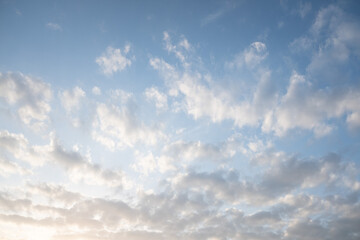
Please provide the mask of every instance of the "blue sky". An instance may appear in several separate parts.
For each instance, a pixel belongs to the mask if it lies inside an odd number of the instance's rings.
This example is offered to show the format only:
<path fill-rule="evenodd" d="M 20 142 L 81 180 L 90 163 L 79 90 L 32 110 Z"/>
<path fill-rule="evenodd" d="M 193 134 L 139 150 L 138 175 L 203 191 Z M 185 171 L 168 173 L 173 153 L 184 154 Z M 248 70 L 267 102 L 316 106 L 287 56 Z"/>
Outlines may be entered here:
<path fill-rule="evenodd" d="M 360 147 L 360 5 L 358 1 L 89 1 L 19 1 L 1 0 L 0 8 L 0 239 L 168 239 L 241 240 L 268 239 L 300 240 L 321 239 L 359 239 L 360 209 L 359 151 Z"/>

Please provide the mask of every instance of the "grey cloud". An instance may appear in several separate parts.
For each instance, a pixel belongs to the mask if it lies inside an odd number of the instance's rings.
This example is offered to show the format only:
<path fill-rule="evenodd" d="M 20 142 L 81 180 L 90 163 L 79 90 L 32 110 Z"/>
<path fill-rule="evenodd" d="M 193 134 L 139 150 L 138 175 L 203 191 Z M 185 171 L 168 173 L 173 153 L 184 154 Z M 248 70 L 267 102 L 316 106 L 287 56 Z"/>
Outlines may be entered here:
<path fill-rule="evenodd" d="M 219 200 L 234 203 L 248 202 L 254 205 L 259 204 L 261 205 L 270 203 L 277 198 L 293 192 L 294 190 L 307 189 L 323 185 L 334 188 L 338 187 L 347 188 L 349 192 L 355 190 L 359 187 L 352 188 L 359 184 L 356 178 L 357 174 L 354 175 L 351 163 L 342 162 L 339 156 L 335 154 L 331 154 L 319 159 L 300 159 L 296 157 L 283 156 L 283 159 L 280 159 L 261 174 L 256 176 L 257 181 L 242 180 L 238 172 L 234 171 L 217 171 L 208 173 L 206 172 L 190 172 L 184 175 L 180 175 L 174 179 L 174 184 L 182 189 L 187 188 L 213 195 Z M 346 184 L 351 181 L 353 184 Z M 344 179 L 344 175 L 349 177 Z"/>
<path fill-rule="evenodd" d="M 266 210 L 259 210 L 252 214 L 246 214 L 237 209 L 224 207 L 228 205 L 218 202 L 205 193 L 193 191 L 191 187 L 179 188 L 166 187 L 163 192 L 149 194 L 145 193 L 138 195 L 137 202 L 130 204 L 116 199 L 81 197 L 70 194 L 73 205 L 64 208 L 52 207 L 52 205 L 58 205 L 57 200 L 63 201 L 63 193 L 67 194 L 72 193 L 61 186 L 42 184 L 34 186 L 28 186 L 24 188 L 36 195 L 40 187 L 42 196 L 52 200 L 43 205 L 36 204 L 32 200 L 10 197 L 5 194 L 1 194 L 0 225 L 5 221 L 9 224 L 16 224 L 16 226 L 30 226 L 35 229 L 42 227 L 52 228 L 58 231 L 53 235 L 53 239 L 75 239 L 81 237 L 89 239 L 123 239 L 209 239 L 303 239 L 318 239 L 320 235 L 330 240 L 341 239 L 357 239 L 359 218 L 359 201 L 354 199 L 349 202 L 335 197 L 326 199 L 319 196 L 305 195 L 287 195 L 277 200 Z M 223 172 L 222 173 L 203 175 L 202 178 L 206 180 L 211 176 L 217 176 L 218 179 L 213 181 L 216 185 L 210 190 L 219 191 L 218 186 L 224 186 L 224 181 L 231 181 L 236 182 L 237 174 Z M 75 226 L 82 230 L 82 233 L 68 232 L 64 233 L 64 230 Z M 316 216 L 324 221 L 310 220 Z M 36 213 L 42 213 L 42 218 L 36 217 Z M 290 224 L 287 219 L 295 219 Z M 54 193 L 58 189 L 62 194 Z M 346 207 L 349 211 L 343 211 Z M 348 199 L 354 198 L 349 195 Z"/>
<path fill-rule="evenodd" d="M 105 185 L 111 187 L 117 187 L 121 188 L 123 186 L 124 176 L 123 172 L 120 170 L 112 170 L 104 169 L 99 165 L 93 163 L 79 153 L 80 152 L 66 150 L 53 135 L 49 144 L 47 145 L 33 146 L 29 144 L 27 139 L 23 135 L 10 133 L 6 131 L 0 131 L 0 151 L 5 151 L 17 159 L 31 164 L 33 166 L 40 166 L 46 163 L 58 165 L 65 169 L 71 178 L 76 181 L 81 180 L 86 182 L 86 183 L 98 185 Z"/>

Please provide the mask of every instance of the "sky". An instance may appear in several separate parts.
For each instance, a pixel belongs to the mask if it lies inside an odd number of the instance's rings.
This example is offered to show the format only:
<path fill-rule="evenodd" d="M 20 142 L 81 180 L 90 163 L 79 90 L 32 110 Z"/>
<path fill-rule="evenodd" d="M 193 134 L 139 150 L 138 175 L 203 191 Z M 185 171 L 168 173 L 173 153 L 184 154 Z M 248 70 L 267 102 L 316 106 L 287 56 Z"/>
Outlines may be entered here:
<path fill-rule="evenodd" d="M 0 238 L 7 240 L 162 240 L 319 240 L 360 240 L 360 2 L 356 0 L 293 1 L 287 0 L 243 1 L 94 1 L 32 1 L 0 0 Z"/>

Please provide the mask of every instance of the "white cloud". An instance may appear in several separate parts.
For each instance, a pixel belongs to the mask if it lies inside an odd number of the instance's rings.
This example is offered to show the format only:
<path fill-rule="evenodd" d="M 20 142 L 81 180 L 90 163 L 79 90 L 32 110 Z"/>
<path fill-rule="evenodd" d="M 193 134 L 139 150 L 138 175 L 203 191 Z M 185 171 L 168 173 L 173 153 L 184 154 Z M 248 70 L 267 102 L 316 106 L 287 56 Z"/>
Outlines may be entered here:
<path fill-rule="evenodd" d="M 0 150 L 12 155 L 15 158 L 23 162 L 29 163 L 35 167 L 41 166 L 47 163 L 54 163 L 66 170 L 70 178 L 75 181 L 83 181 L 89 184 L 99 185 L 103 185 L 111 187 L 122 187 L 124 182 L 124 176 L 121 170 L 108 170 L 90 162 L 87 158 L 83 156 L 77 151 L 68 151 L 59 143 L 57 139 L 52 136 L 49 145 L 40 145 L 34 146 L 30 145 L 27 139 L 23 135 L 10 133 L 7 131 L 0 131 Z"/>
<path fill-rule="evenodd" d="M 237 127 L 262 125 L 262 132 L 274 132 L 279 136 L 283 136 L 291 129 L 304 129 L 313 131 L 316 137 L 322 137 L 329 134 L 336 128 L 332 125 L 328 124 L 328 120 L 346 115 L 349 127 L 355 127 L 360 125 L 357 116 L 360 111 L 358 106 L 353 102 L 360 101 L 359 96 L 360 90 L 356 88 L 344 87 L 340 89 L 329 87 L 322 89 L 316 89 L 315 85 L 303 76 L 294 72 L 290 78 L 290 83 L 284 95 L 279 94 L 271 79 L 271 71 L 261 68 L 256 69 L 257 85 L 251 99 L 240 101 L 235 101 L 230 92 L 219 87 L 207 75 L 203 76 L 199 73 L 188 70 L 180 70 L 160 59 L 154 58 L 150 60 L 150 65 L 160 73 L 169 89 L 169 96 L 182 99 L 176 107 L 197 119 L 208 116 L 212 122 L 221 122 L 228 119 L 232 120 Z M 241 60 L 239 64 L 245 64 L 251 68 L 259 64 L 267 55 L 266 46 L 258 42 L 253 44 L 241 54 Z"/>
<path fill-rule="evenodd" d="M 61 102 L 62 105 L 67 112 L 68 113 L 70 113 L 74 111 L 78 111 L 80 107 L 81 101 L 86 95 L 85 93 L 80 87 L 76 86 L 70 91 L 71 90 L 66 90 L 58 93 L 60 94 L 59 95 Z"/>
<path fill-rule="evenodd" d="M 101 95 L 101 89 L 99 87 L 95 86 L 92 88 L 92 93 L 95 95 Z"/>
<path fill-rule="evenodd" d="M 275 154 L 276 159 L 269 163 L 265 162 L 263 166 L 265 170 L 256 175 L 250 180 L 245 180 L 241 178 L 239 172 L 234 170 L 220 170 L 212 172 L 199 172 L 191 170 L 185 174 L 181 173 L 171 181 L 175 188 L 185 189 L 189 189 L 200 192 L 204 191 L 208 194 L 213 195 L 221 201 L 225 201 L 231 204 L 237 204 L 245 202 L 253 205 L 260 205 L 264 206 L 276 204 L 277 199 L 281 196 L 284 196 L 298 190 L 310 189 L 324 184 L 328 187 L 339 187 L 348 191 L 357 191 L 360 183 L 356 177 L 358 173 L 354 168 L 353 164 L 342 161 L 339 155 L 335 154 L 331 154 L 319 159 L 300 159 L 294 156 L 289 156 L 282 154 Z"/>
<path fill-rule="evenodd" d="M 122 108 L 112 105 L 108 106 L 102 103 L 97 105 L 95 119 L 93 123 L 93 131 L 92 133 L 93 139 L 99 142 L 112 150 L 117 148 L 132 147 L 138 143 L 143 143 L 152 145 L 156 143 L 159 139 L 163 138 L 163 134 L 158 129 L 149 127 L 137 119 L 131 106 L 123 106 Z"/>
<path fill-rule="evenodd" d="M 150 63 L 154 69 L 158 70 L 161 75 L 164 79 L 169 88 L 169 94 L 174 97 L 183 97 L 180 108 L 196 119 L 204 117 L 209 117 L 214 122 L 220 122 L 229 119 L 234 121 L 235 125 L 241 127 L 245 125 L 257 125 L 262 112 L 274 103 L 274 90 L 272 89 L 269 77 L 270 73 L 265 71 L 260 74 L 260 80 L 259 89 L 265 93 L 262 97 L 258 96 L 261 93 L 256 93 L 253 100 L 256 101 L 257 108 L 252 106 L 251 102 L 245 101 L 238 103 L 234 101 L 230 93 L 211 81 L 207 76 L 203 76 L 199 73 L 194 73 L 186 71 L 180 72 L 174 67 L 164 61 L 157 58 L 150 59 Z M 207 86 L 204 82 L 208 82 Z"/>
<path fill-rule="evenodd" d="M 312 7 L 311 3 L 309 2 L 304 2 L 306 3 L 301 2 L 300 3 L 299 7 L 298 12 L 301 17 L 301 18 L 305 18 L 306 15 L 311 11 Z"/>
<path fill-rule="evenodd" d="M 221 143 L 217 145 L 215 144 L 206 144 L 199 141 L 197 142 L 185 142 L 180 140 L 167 145 L 164 147 L 163 152 L 165 155 L 170 157 L 180 162 L 184 163 L 188 161 L 200 160 L 211 161 L 219 163 L 226 161 L 234 155 L 236 151 L 230 142 Z"/>
<path fill-rule="evenodd" d="M 347 115 L 348 122 L 350 126 L 354 126 L 358 125 L 358 118 L 351 118 L 360 112 L 360 107 L 354 103 L 360 101 L 360 89 L 314 89 L 311 83 L 306 80 L 305 77 L 294 72 L 290 79 L 290 82 L 285 95 L 281 99 L 280 103 L 270 115 L 265 120 L 263 124 L 263 130 L 266 132 L 274 130 L 276 134 L 281 135 L 285 134 L 289 129 L 300 128 L 313 130 L 318 138 L 332 132 L 333 126 L 326 124 L 326 120 Z"/>
<path fill-rule="evenodd" d="M 182 62 L 184 66 L 185 66 L 189 65 L 186 63 L 186 52 L 190 50 L 191 46 L 189 42 L 188 42 L 186 38 L 184 38 L 180 41 L 178 45 L 174 45 L 171 43 L 171 39 L 168 33 L 164 31 L 163 35 L 164 35 L 163 39 L 165 42 L 165 46 L 166 50 L 170 53 L 174 53 L 177 58 Z"/>
<path fill-rule="evenodd" d="M 114 90 L 110 90 L 110 94 L 111 98 L 117 102 L 119 101 L 122 105 L 124 105 L 128 104 L 129 101 L 132 100 L 133 96 L 133 94 L 125 91 L 121 89 L 112 89 Z"/>
<path fill-rule="evenodd" d="M 0 227 L 6 226 L 3 234 L 10 237 L 13 230 L 21 228 L 20 236 L 26 238 L 35 230 L 48 229 L 48 238 L 68 239 L 89 238 L 95 236 L 107 237 L 112 240 L 125 238 L 130 240 L 143 239 L 182 239 L 199 240 L 228 238 L 255 239 L 314 239 L 318 231 L 330 240 L 341 239 L 350 240 L 360 232 L 357 227 L 360 220 L 358 201 L 358 192 L 354 191 L 344 195 L 328 194 L 324 197 L 303 193 L 303 189 L 323 184 L 334 184 L 342 190 L 341 176 L 351 176 L 348 171 L 348 163 L 340 159 L 338 155 L 329 155 L 320 159 L 301 159 L 284 155 L 275 164 L 274 168 L 267 169 L 255 182 L 241 180 L 242 176 L 237 171 L 225 169 L 209 173 L 192 171 L 177 174 L 174 178 L 164 180 L 165 187 L 164 191 L 157 193 L 139 190 L 136 196 L 136 202 L 129 202 L 111 197 L 96 198 L 87 196 L 68 190 L 65 186 L 45 183 L 18 186 L 19 195 L 5 191 L 4 186 L 0 194 Z M 315 219 L 323 219 L 327 224 L 321 224 Z M 241 209 L 245 200 L 250 206 Z M 307 233 L 301 234 L 302 229 L 306 229 Z M 35 231 L 32 236 L 39 237 Z M 356 182 L 356 176 L 350 180 Z M 345 226 L 347 231 L 341 232 Z M 145 155 L 153 160 L 151 155 Z M 238 204 L 232 208 L 232 203 Z M 255 208 L 259 204 L 263 207 Z M 312 186 L 309 182 L 316 183 Z M 329 187 L 323 191 L 329 191 Z"/>
<path fill-rule="evenodd" d="M 340 81 L 345 82 L 345 77 L 348 70 L 347 66 L 350 62 L 351 56 L 360 57 L 360 23 L 351 16 L 347 15 L 342 9 L 334 5 L 327 6 L 319 11 L 313 24 L 309 30 L 308 33 L 294 40 L 290 45 L 291 49 L 295 50 L 295 52 L 300 53 L 310 49 L 313 51 L 310 63 L 307 68 L 307 73 L 317 82 L 324 82 L 328 85 L 334 84 Z"/>
<path fill-rule="evenodd" d="M 145 96 L 146 96 L 148 100 L 151 100 L 155 101 L 155 105 L 158 110 L 167 110 L 168 106 L 167 99 L 167 97 L 164 93 L 160 92 L 159 91 L 157 88 L 153 87 L 149 88 L 148 87 L 145 91 Z"/>
<path fill-rule="evenodd" d="M 50 22 L 46 24 L 46 27 L 52 30 L 57 31 L 62 31 L 62 27 L 58 24 L 56 23 Z"/>
<path fill-rule="evenodd" d="M 78 113 L 80 109 L 82 101 L 86 96 L 85 92 L 79 87 L 77 86 L 70 90 L 66 90 L 59 92 L 59 96 L 61 103 L 64 108 L 74 127 L 78 127 L 81 125 L 81 121 L 78 116 L 79 115 Z"/>
<path fill-rule="evenodd" d="M 20 73 L 13 73 L 0 73 L 0 97 L 4 98 L 9 105 L 17 109 L 17 112 L 22 122 L 36 130 L 45 128 L 48 119 L 48 115 L 51 109 L 50 102 L 52 96 L 52 92 L 49 84 L 45 83 L 42 81 Z"/>
<path fill-rule="evenodd" d="M 147 153 L 149 154 L 143 155 L 137 152 L 136 155 L 136 163 L 135 163 L 131 166 L 137 171 L 147 176 L 149 175 L 147 174 L 154 172 L 157 167 L 157 163 L 155 158 L 152 153 L 152 152 Z"/>
<path fill-rule="evenodd" d="M 4 154 L 0 152 L 0 175 L 6 177 L 12 174 L 18 174 L 23 175 L 32 173 L 31 171 L 23 167 L 17 163 L 11 160 L 7 159 Z"/>
<path fill-rule="evenodd" d="M 126 68 L 130 66 L 131 66 L 132 62 L 131 59 L 126 57 L 130 50 L 130 45 L 126 45 L 123 50 L 119 49 L 115 49 L 111 47 L 107 48 L 105 53 L 103 53 L 101 57 L 96 58 L 96 63 L 100 66 L 102 71 L 105 75 L 110 76 L 114 73 L 122 71 Z"/>
<path fill-rule="evenodd" d="M 257 66 L 268 56 L 268 52 L 265 44 L 261 42 L 253 42 L 251 45 L 242 52 L 236 55 L 233 61 L 227 63 L 228 68 L 229 67 L 235 67 L 240 68 L 245 65 L 246 66 L 251 69 L 255 68 Z"/>

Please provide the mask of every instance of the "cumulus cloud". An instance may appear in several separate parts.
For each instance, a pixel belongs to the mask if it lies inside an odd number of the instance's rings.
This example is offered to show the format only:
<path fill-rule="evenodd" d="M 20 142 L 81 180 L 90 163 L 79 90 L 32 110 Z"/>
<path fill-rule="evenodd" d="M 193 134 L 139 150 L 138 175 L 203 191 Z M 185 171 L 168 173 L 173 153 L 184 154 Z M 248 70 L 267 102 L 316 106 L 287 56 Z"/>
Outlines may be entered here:
<path fill-rule="evenodd" d="M 145 95 L 147 98 L 147 99 L 155 102 L 155 105 L 158 110 L 167 110 L 168 106 L 167 100 L 167 96 L 163 93 L 158 91 L 160 90 L 156 89 L 158 88 L 152 87 L 151 88 L 147 88 L 145 91 Z"/>
<path fill-rule="evenodd" d="M 174 55 L 179 63 L 170 63 L 154 56 L 149 62 L 164 80 L 164 86 L 145 88 L 139 92 L 159 110 L 175 109 L 162 115 L 143 116 L 140 108 L 135 102 L 135 94 L 114 88 L 102 93 L 99 87 L 94 87 L 89 96 L 79 87 L 58 92 L 60 102 L 68 114 L 78 114 L 86 97 L 93 97 L 103 102 L 91 102 L 91 131 L 80 133 L 88 153 L 83 153 L 83 146 L 70 149 L 65 139 L 57 139 L 53 133 L 47 137 L 20 130 L 0 130 L 0 175 L 3 183 L 0 188 L 0 239 L 100 239 L 119 240 L 159 239 L 214 240 L 235 239 L 268 240 L 358 239 L 360 235 L 360 187 L 358 162 L 352 160 L 358 156 L 356 141 L 351 147 L 347 142 L 356 138 L 340 138 L 346 141 L 340 148 L 339 153 L 329 153 L 323 146 L 328 139 L 310 139 L 318 142 L 321 148 L 303 153 L 291 152 L 290 147 L 298 150 L 298 139 L 293 142 L 293 137 L 271 141 L 273 134 L 283 137 L 293 129 L 303 129 L 314 132 L 316 137 L 325 136 L 338 127 L 338 121 L 343 121 L 351 128 L 360 127 L 360 89 L 345 79 L 340 86 L 319 75 L 323 69 L 314 63 L 325 56 L 331 58 L 337 46 L 343 56 L 333 60 L 345 66 L 352 57 L 357 57 L 356 33 L 357 23 L 350 24 L 342 10 L 333 6 L 320 10 L 309 32 L 293 44 L 314 52 L 310 59 L 310 64 L 305 73 L 295 71 L 281 78 L 289 83 L 279 90 L 272 75 L 279 76 L 263 65 L 269 54 L 264 43 L 256 42 L 245 48 L 229 64 L 249 74 L 248 82 L 254 81 L 245 89 L 228 89 L 215 80 L 200 62 L 193 61 L 194 46 L 184 36 L 174 45 L 168 33 L 164 33 L 165 50 Z M 32 121 L 47 122 L 50 110 L 51 91 L 49 85 L 20 74 L 0 75 L 0 102 L 13 112 L 25 105 L 45 115 L 44 119 L 32 117 Z M 90 151 L 99 151 L 98 142 L 114 152 L 97 152 L 101 159 L 92 160 Z M 182 110 L 189 118 L 169 123 L 169 119 L 183 117 Z M 108 76 L 122 70 L 118 66 L 108 71 Z M 344 37 L 336 35 L 342 21 Z M 117 52 L 125 59 L 130 48 Z M 279 143 L 283 149 L 277 149 L 273 144 Z M 111 62 L 109 55 L 104 54 L 104 58 Z M 40 111 L 47 104 L 49 109 Z M 135 183 L 127 179 L 133 177 Z M 167 137 L 163 132 L 168 129 Z"/>
<path fill-rule="evenodd" d="M 96 198 L 78 194 L 67 189 L 63 186 L 44 183 L 21 186 L 22 196 L 0 192 L 0 226 L 8 226 L 3 234 L 8 237 L 13 228 L 24 228 L 20 235 L 26 237 L 32 233 L 28 229 L 51 229 L 48 237 L 74 239 L 81 237 L 99 236 L 111 239 L 163 239 L 167 238 L 188 239 L 213 239 L 234 238 L 257 239 L 312 239 L 320 233 L 325 234 L 329 240 L 342 239 L 355 239 L 359 231 L 357 227 L 360 218 L 359 211 L 359 190 L 347 189 L 348 195 L 338 196 L 335 191 L 330 190 L 326 196 L 306 194 L 300 190 L 311 186 L 306 184 L 312 179 L 317 179 L 312 186 L 321 187 L 321 184 L 333 183 L 335 187 L 342 189 L 343 185 L 339 183 L 342 176 L 349 176 L 349 163 L 342 161 L 339 155 L 331 154 L 319 159 L 302 159 L 285 155 L 270 164 L 278 165 L 266 170 L 258 182 L 250 182 L 243 178 L 239 172 L 225 169 L 212 172 L 189 171 L 185 173 L 179 173 L 172 179 L 168 179 L 164 191 L 159 193 L 138 191 L 135 204 L 117 199 Z M 243 211 L 238 208 L 231 207 L 231 203 L 241 204 L 245 201 L 252 206 L 262 204 L 262 208 L 258 210 Z M 303 229 L 307 229 L 310 234 L 300 234 Z M 315 219 L 323 219 L 327 224 L 320 223 Z M 276 181 L 281 181 L 278 187 L 272 185 Z M 356 174 L 352 181 L 357 182 Z M 46 201 L 37 202 L 39 198 Z M 82 232 L 77 231 L 80 227 Z M 346 228 L 346 232 L 341 230 Z"/>
<path fill-rule="evenodd" d="M 318 81 L 314 79 L 312 75 L 301 75 L 295 72 L 291 75 L 288 87 L 283 96 L 274 85 L 271 75 L 271 71 L 261 68 L 254 69 L 257 82 L 254 93 L 241 101 L 235 101 L 235 97 L 227 90 L 217 86 L 215 82 L 211 80 L 211 76 L 192 71 L 188 68 L 180 69 L 159 58 L 153 58 L 149 61 L 151 66 L 160 73 L 169 89 L 169 96 L 181 99 L 176 107 L 197 119 L 207 117 L 213 122 L 221 122 L 225 120 L 232 120 L 235 126 L 241 127 L 246 126 L 257 126 L 261 124 L 263 133 L 273 132 L 279 136 L 283 136 L 292 129 L 303 129 L 313 131 L 316 137 L 322 137 L 331 133 L 336 128 L 327 121 L 336 118 L 340 118 L 345 115 L 349 128 L 355 128 L 359 126 L 358 115 L 359 110 L 355 102 L 359 100 L 359 89 L 350 86 L 336 87 L 327 81 L 326 87 L 319 88 Z M 267 57 L 266 45 L 256 42 L 239 55 L 238 59 L 230 64 L 241 66 L 246 65 L 251 68 L 259 64 Z M 319 23 L 317 25 L 324 25 Z"/>
<path fill-rule="evenodd" d="M 312 60 L 307 69 L 310 73 L 318 77 L 324 77 L 335 82 L 340 80 L 335 78 L 342 78 L 343 70 L 347 70 L 346 65 L 350 60 L 350 56 L 360 56 L 360 24 L 358 21 L 354 21 L 339 8 L 335 6 L 330 6 L 322 10 L 318 14 L 314 24 L 311 29 L 312 36 L 320 47 L 320 49 L 313 55 Z"/>
<path fill-rule="evenodd" d="M 92 88 L 92 93 L 95 95 L 101 95 L 101 89 L 99 87 L 95 86 Z"/>
<path fill-rule="evenodd" d="M 144 154 L 136 153 L 136 162 L 131 166 L 137 171 L 146 175 L 153 172 L 165 173 L 171 171 L 180 171 L 180 169 L 185 169 L 195 163 L 208 163 L 223 164 L 228 162 L 236 153 L 239 147 L 237 143 L 232 140 L 230 140 L 216 144 L 204 143 L 199 141 L 195 142 L 187 142 L 180 140 L 165 144 L 158 156 L 155 155 L 151 152 Z"/>
<path fill-rule="evenodd" d="M 352 56 L 359 57 L 360 55 L 360 45 L 358 44 L 360 39 L 360 23 L 351 16 L 347 14 L 339 7 L 335 5 L 331 5 L 320 10 L 317 15 L 313 24 L 305 35 L 301 36 L 293 41 L 290 45 L 290 47 L 300 54 L 304 50 L 313 50 L 310 63 L 307 68 L 308 74 L 317 80 L 315 81 L 333 85 L 340 82 L 346 83 L 345 73 L 349 73 L 350 69 L 347 67 Z"/>
<path fill-rule="evenodd" d="M 9 105 L 17 110 L 17 113 L 23 123 L 34 129 L 41 129 L 45 127 L 49 118 L 48 115 L 51 109 L 50 102 L 52 96 L 52 92 L 49 84 L 35 78 L 19 73 L 13 73 L 0 73 L 0 97 L 4 99 Z"/>
<path fill-rule="evenodd" d="M 110 76 L 117 72 L 121 72 L 122 71 L 126 68 L 131 66 L 132 62 L 131 59 L 126 57 L 130 50 L 130 45 L 126 45 L 123 50 L 114 48 L 109 46 L 104 53 L 100 57 L 96 58 L 96 62 L 100 67 L 102 71 L 105 75 Z"/>
<path fill-rule="evenodd" d="M 6 177 L 12 174 L 18 174 L 23 175 L 32 173 L 31 171 L 23 167 L 16 162 L 9 159 L 2 153 L 0 151 L 0 175 Z"/>
<path fill-rule="evenodd" d="M 291 194 L 294 190 L 309 189 L 323 185 L 343 188 L 346 187 L 348 192 L 359 191 L 360 183 L 356 178 L 358 174 L 355 167 L 352 163 L 347 163 L 341 160 L 340 156 L 336 154 L 330 154 L 319 159 L 302 159 L 292 156 L 281 155 L 276 156 L 276 161 L 269 166 L 267 163 L 264 171 L 255 177 L 256 181 L 252 180 L 244 180 L 244 176 L 240 177 L 240 172 L 232 170 L 220 170 L 212 172 L 201 172 L 191 171 L 185 174 L 180 174 L 173 179 L 174 186 L 183 189 L 189 189 L 206 193 L 216 197 L 219 201 L 225 201 L 231 204 L 236 204 L 246 202 L 253 205 L 273 205 L 277 198 Z"/>
<path fill-rule="evenodd" d="M 10 155 L 19 160 L 30 164 L 35 167 L 47 164 L 54 163 L 66 170 L 70 178 L 75 181 L 83 181 L 90 184 L 101 185 L 105 185 L 111 187 L 122 187 L 124 177 L 122 171 L 111 170 L 103 169 L 101 166 L 94 164 L 88 159 L 76 151 L 70 151 L 65 149 L 58 141 L 55 137 L 51 137 L 51 142 L 47 145 L 31 145 L 23 135 L 19 134 L 10 133 L 7 131 L 0 131 L 0 147 L 1 152 L 5 152 Z"/>
<path fill-rule="evenodd" d="M 77 86 L 71 90 L 67 90 L 60 92 L 59 93 L 60 100 L 62 105 L 67 112 L 69 113 L 73 111 L 78 111 L 80 107 L 81 101 L 81 99 L 85 97 L 86 95 L 84 91 L 79 87 Z"/>
<path fill-rule="evenodd" d="M 281 99 L 280 103 L 272 114 L 264 122 L 262 127 L 264 131 L 274 130 L 278 135 L 282 135 L 292 128 L 300 128 L 314 130 L 315 135 L 319 137 L 329 134 L 333 130 L 333 126 L 326 123 L 326 120 L 330 118 L 334 118 L 346 115 L 350 126 L 358 126 L 357 118 L 352 118 L 352 116 L 356 116 L 360 110 L 356 102 L 360 101 L 360 93 L 359 89 L 315 89 L 310 82 L 305 79 L 305 77 L 294 72 L 290 79 L 290 82 L 285 95 Z"/>
<path fill-rule="evenodd" d="M 79 127 L 80 125 L 80 120 L 77 116 L 81 106 L 81 104 L 83 100 L 86 96 L 85 92 L 81 88 L 77 86 L 78 87 L 75 87 L 71 90 L 66 90 L 59 92 L 59 96 L 61 103 L 67 114 L 71 119 L 72 123 L 75 127 Z"/>
<path fill-rule="evenodd" d="M 254 68 L 260 64 L 268 55 L 267 49 L 265 44 L 261 42 L 253 42 L 252 44 L 241 53 L 240 53 L 235 57 L 233 61 L 227 63 L 227 66 L 231 67 L 235 67 L 239 68 L 245 65 L 247 67 L 251 69 Z"/>
<path fill-rule="evenodd" d="M 100 102 L 96 108 L 96 115 L 93 124 L 93 129 L 92 136 L 94 140 L 102 144 L 113 151 L 118 148 L 131 147 L 138 143 L 143 143 L 153 145 L 160 139 L 165 136 L 155 127 L 149 127 L 136 118 L 134 111 L 130 105 L 124 105 L 120 107 L 113 105 L 109 106 Z"/>
<path fill-rule="evenodd" d="M 187 161 L 200 160 L 211 161 L 221 163 L 219 162 L 225 161 L 232 157 L 236 152 L 235 147 L 231 145 L 231 142 L 227 142 L 216 145 L 217 144 L 206 144 L 199 141 L 195 142 L 187 142 L 180 140 L 167 145 L 164 147 L 163 152 L 166 156 L 169 156 L 182 162 Z"/>
<path fill-rule="evenodd" d="M 269 78 L 270 73 L 266 71 L 260 73 L 258 90 L 253 97 L 253 102 L 249 101 L 236 102 L 228 91 L 223 89 L 206 76 L 202 76 L 200 73 L 184 71 L 183 72 L 177 69 L 163 60 L 155 58 L 150 60 L 150 65 L 159 72 L 164 79 L 169 88 L 169 95 L 173 97 L 183 97 L 180 108 L 196 119 L 204 117 L 210 118 L 212 122 L 221 122 L 225 120 L 233 120 L 236 126 L 240 127 L 247 125 L 256 126 L 264 113 L 268 111 L 275 102 L 276 97 L 274 89 Z"/>

